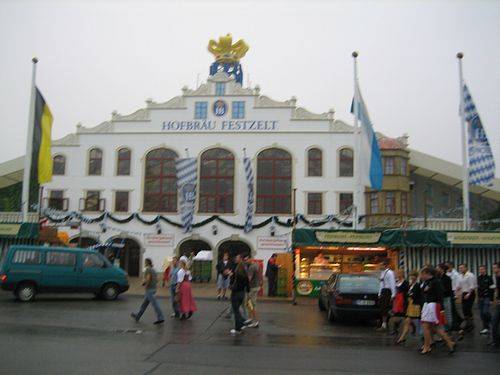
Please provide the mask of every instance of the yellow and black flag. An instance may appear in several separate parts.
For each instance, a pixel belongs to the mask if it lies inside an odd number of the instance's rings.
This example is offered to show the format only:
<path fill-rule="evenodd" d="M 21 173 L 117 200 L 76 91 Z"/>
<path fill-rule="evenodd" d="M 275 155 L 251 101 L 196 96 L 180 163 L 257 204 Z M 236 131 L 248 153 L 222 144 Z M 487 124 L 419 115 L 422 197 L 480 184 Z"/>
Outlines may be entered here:
<path fill-rule="evenodd" d="M 51 144 L 51 134 L 53 118 L 50 110 L 38 88 L 36 88 L 35 108 L 33 130 L 33 141 L 31 167 L 31 185 L 43 184 L 52 180 L 52 167 Z"/>

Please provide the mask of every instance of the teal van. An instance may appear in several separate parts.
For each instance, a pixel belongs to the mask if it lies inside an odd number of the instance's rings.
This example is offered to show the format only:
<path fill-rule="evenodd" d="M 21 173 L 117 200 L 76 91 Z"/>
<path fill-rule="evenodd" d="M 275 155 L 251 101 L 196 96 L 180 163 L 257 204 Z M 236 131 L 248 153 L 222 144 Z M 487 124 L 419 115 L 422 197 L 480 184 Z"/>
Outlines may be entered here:
<path fill-rule="evenodd" d="M 0 285 L 3 290 L 13 291 L 18 299 L 25 302 L 32 301 L 38 293 L 50 292 L 79 293 L 93 293 L 98 297 L 108 300 L 115 300 L 119 294 L 128 290 L 129 286 L 127 275 L 125 271 L 113 265 L 102 255 L 96 251 L 88 249 L 39 246 L 13 245 L 5 252 L 0 263 Z"/>

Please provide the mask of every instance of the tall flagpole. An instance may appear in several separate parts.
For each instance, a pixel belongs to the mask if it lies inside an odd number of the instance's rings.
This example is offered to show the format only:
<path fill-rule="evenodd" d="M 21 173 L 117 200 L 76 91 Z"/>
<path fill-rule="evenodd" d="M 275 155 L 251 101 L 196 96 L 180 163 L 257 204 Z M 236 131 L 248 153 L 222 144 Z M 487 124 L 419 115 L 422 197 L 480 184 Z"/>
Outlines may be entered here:
<path fill-rule="evenodd" d="M 464 86 L 462 65 L 463 53 L 457 53 L 459 72 L 459 77 L 460 109 L 461 130 L 462 138 L 462 154 L 463 176 L 463 229 L 467 231 L 470 227 L 470 216 L 469 193 L 469 169 L 468 146 L 468 131 L 465 119 L 464 96 Z"/>
<path fill-rule="evenodd" d="M 359 213 L 361 189 L 360 187 L 361 183 L 361 173 L 360 169 L 361 165 L 360 160 L 359 146 L 360 138 L 360 130 L 358 121 L 359 115 L 358 81 L 357 58 L 359 53 L 356 51 L 352 52 L 354 72 L 354 99 L 353 101 L 354 109 L 354 169 L 355 189 L 353 197 L 353 229 L 358 229 Z"/>
<path fill-rule="evenodd" d="M 32 57 L 32 72 L 31 91 L 28 123 L 27 132 L 26 146 L 23 177 L 22 192 L 21 200 L 22 210 L 22 221 L 26 221 L 29 209 L 30 175 L 32 159 L 33 134 L 34 130 L 35 101 L 36 97 L 36 65 L 38 61 L 37 57 Z"/>

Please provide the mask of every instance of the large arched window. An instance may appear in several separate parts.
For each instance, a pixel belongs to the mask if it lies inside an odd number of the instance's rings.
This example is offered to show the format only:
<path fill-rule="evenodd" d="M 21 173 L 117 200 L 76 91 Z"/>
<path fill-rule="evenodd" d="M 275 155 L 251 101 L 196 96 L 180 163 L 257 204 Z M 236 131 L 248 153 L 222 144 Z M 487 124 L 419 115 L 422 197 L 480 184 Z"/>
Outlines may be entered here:
<path fill-rule="evenodd" d="M 321 177 L 322 175 L 322 152 L 320 149 L 316 148 L 312 148 L 308 150 L 307 157 L 308 162 L 307 167 L 307 176 L 312 177 Z"/>
<path fill-rule="evenodd" d="M 102 173 L 102 159 L 103 153 L 101 149 L 97 148 L 94 148 L 89 151 L 88 170 L 88 175 L 101 175 Z"/>
<path fill-rule="evenodd" d="M 178 156 L 174 151 L 164 148 L 160 148 L 151 151 L 146 155 L 145 170 L 144 199 L 143 210 L 147 212 L 177 212 L 177 181 L 175 164 L 175 160 Z"/>
<path fill-rule="evenodd" d="M 131 153 L 130 149 L 126 148 L 120 148 L 117 152 L 117 167 L 116 174 L 120 176 L 130 175 L 131 157 Z"/>
<path fill-rule="evenodd" d="M 201 156 L 200 177 L 199 212 L 206 213 L 233 213 L 234 183 L 234 156 L 231 152 L 221 148 L 216 148 L 205 151 Z"/>
<path fill-rule="evenodd" d="M 259 153 L 257 157 L 257 213 L 282 214 L 287 214 L 291 213 L 292 174 L 292 159 L 290 154 L 285 150 L 274 148 L 270 148 Z"/>
<path fill-rule="evenodd" d="M 66 160 L 65 156 L 61 155 L 55 155 L 53 158 L 53 175 L 65 175 L 65 170 Z"/>
<path fill-rule="evenodd" d="M 353 175 L 354 168 L 353 164 L 354 160 L 354 154 L 352 149 L 348 148 L 343 148 L 339 150 L 339 176 L 342 177 L 352 177 Z"/>

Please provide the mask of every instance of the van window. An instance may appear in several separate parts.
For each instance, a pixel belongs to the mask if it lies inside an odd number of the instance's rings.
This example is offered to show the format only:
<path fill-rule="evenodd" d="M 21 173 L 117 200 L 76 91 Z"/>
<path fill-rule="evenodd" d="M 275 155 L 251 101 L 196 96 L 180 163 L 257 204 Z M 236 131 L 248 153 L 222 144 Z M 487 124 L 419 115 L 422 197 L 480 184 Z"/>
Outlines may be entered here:
<path fill-rule="evenodd" d="M 102 268 L 104 264 L 104 261 L 99 257 L 95 254 L 84 254 L 83 257 L 83 267 L 88 268 Z"/>
<path fill-rule="evenodd" d="M 75 253 L 63 252 L 58 252 L 60 251 L 54 252 L 48 251 L 46 254 L 46 264 L 48 265 L 67 266 L 74 266 L 76 262 L 76 255 Z"/>
<path fill-rule="evenodd" d="M 19 264 L 39 264 L 41 263 L 40 256 L 40 252 L 37 250 L 16 250 L 12 259 L 12 263 Z"/>

